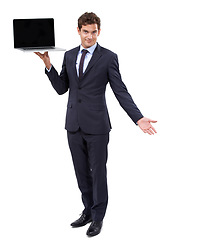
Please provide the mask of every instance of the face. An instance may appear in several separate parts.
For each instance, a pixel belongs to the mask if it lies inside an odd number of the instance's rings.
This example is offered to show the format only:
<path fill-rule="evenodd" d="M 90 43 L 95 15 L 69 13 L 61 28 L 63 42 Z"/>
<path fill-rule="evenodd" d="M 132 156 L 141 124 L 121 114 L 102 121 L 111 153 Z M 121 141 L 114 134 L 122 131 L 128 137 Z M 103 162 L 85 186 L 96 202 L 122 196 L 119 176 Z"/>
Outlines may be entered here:
<path fill-rule="evenodd" d="M 97 41 L 97 39 L 100 34 L 100 31 L 102 30 L 98 30 L 98 28 L 97 24 L 93 24 L 89 25 L 84 26 L 83 24 L 81 29 L 77 28 L 79 34 L 81 38 L 81 43 L 84 48 L 88 48 L 94 45 Z"/>

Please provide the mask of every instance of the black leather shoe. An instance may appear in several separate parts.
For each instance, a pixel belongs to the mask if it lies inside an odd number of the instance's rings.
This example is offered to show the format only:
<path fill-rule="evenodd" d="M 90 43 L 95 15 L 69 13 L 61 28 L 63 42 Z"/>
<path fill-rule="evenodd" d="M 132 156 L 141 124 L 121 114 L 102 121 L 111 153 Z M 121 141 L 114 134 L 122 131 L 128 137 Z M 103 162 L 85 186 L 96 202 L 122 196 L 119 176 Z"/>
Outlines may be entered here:
<path fill-rule="evenodd" d="M 101 231 L 103 222 L 101 221 L 102 222 L 97 222 L 93 221 L 90 226 L 86 234 L 90 237 L 92 237 L 98 235 Z"/>
<path fill-rule="evenodd" d="M 72 223 L 71 224 L 72 227 L 77 228 L 75 227 L 80 227 L 84 226 L 88 223 L 92 222 L 91 216 L 90 215 L 82 214 L 80 218 L 74 222 Z"/>

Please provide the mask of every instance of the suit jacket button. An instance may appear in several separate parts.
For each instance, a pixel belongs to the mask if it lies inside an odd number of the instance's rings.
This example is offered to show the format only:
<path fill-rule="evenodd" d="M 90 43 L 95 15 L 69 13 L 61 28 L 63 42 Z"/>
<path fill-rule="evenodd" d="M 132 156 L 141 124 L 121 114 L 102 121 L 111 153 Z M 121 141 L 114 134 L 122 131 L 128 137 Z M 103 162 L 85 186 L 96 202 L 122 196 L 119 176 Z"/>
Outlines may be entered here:
<path fill-rule="evenodd" d="M 78 102 L 81 103 L 81 99 L 79 99 Z"/>

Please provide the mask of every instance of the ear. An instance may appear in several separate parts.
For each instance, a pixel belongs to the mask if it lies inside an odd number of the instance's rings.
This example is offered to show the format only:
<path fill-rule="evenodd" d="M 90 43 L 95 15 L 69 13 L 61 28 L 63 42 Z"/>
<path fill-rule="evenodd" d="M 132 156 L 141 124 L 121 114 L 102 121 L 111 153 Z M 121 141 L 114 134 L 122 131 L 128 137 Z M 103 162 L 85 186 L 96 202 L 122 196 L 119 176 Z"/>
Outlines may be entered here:
<path fill-rule="evenodd" d="M 101 31 L 101 29 L 98 30 L 98 35 L 96 36 L 99 36 Z"/>
<path fill-rule="evenodd" d="M 80 36 L 81 32 L 79 28 L 78 26 L 77 29 L 78 33 Z"/>

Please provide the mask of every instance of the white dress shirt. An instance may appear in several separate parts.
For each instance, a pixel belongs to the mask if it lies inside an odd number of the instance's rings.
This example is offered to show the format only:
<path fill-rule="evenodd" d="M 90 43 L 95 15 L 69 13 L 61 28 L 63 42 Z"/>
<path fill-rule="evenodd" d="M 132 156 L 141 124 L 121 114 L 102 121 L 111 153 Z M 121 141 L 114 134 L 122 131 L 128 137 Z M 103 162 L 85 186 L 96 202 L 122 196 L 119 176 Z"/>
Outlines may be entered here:
<path fill-rule="evenodd" d="M 93 55 L 94 51 L 97 46 L 97 43 L 94 44 L 94 45 L 89 48 L 85 48 L 81 45 L 80 44 L 80 49 L 78 54 L 76 64 L 77 74 L 79 77 L 79 66 L 82 54 L 82 50 L 84 49 L 88 50 L 88 52 L 85 57 L 84 62 L 83 69 L 83 73 L 84 73 Z"/>

